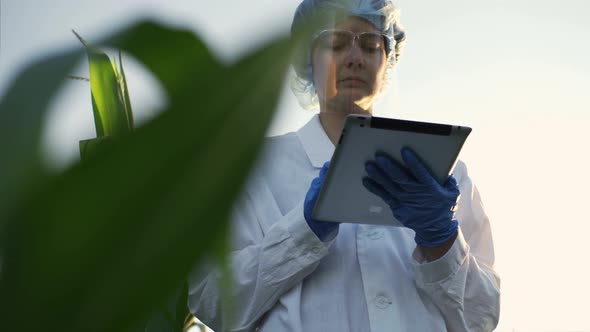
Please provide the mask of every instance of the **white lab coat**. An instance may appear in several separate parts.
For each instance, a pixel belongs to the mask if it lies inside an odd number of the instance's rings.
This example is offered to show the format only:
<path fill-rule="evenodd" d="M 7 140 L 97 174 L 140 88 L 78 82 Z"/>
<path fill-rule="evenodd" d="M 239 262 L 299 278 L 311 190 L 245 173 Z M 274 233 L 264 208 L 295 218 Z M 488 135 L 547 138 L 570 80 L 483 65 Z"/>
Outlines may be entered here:
<path fill-rule="evenodd" d="M 324 162 L 330 159 L 334 149 L 316 115 L 300 131 L 268 139 L 266 149 L 234 213 L 230 264 L 234 279 L 231 301 L 234 309 L 231 317 L 221 318 L 220 310 L 219 273 L 211 270 L 197 272 L 190 278 L 189 305 L 194 315 L 218 332 L 223 328 L 228 331 L 291 332 L 316 331 L 329 332 L 460 331 L 492 331 L 499 319 L 499 278 L 493 270 L 494 254 L 490 226 L 478 193 L 467 174 L 464 163 L 459 162 L 454 171 L 461 193 L 457 217 L 460 226 L 458 236 L 448 253 L 437 261 L 425 262 L 414 241 L 414 231 L 403 227 L 341 224 L 337 235 L 326 242 L 321 242 L 309 228 L 303 216 L 303 200 L 313 178 L 317 176 Z"/>

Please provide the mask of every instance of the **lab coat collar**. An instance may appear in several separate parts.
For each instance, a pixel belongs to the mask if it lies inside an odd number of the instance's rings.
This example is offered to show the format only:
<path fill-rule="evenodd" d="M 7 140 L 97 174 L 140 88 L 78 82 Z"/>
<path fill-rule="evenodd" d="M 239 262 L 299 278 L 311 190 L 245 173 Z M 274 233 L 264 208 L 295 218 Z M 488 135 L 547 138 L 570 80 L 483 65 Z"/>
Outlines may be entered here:
<path fill-rule="evenodd" d="M 320 122 L 319 115 L 315 114 L 309 121 L 307 124 L 297 131 L 297 135 L 312 165 L 317 168 L 321 168 L 325 162 L 330 160 L 334 152 L 335 148 L 325 132 Z"/>

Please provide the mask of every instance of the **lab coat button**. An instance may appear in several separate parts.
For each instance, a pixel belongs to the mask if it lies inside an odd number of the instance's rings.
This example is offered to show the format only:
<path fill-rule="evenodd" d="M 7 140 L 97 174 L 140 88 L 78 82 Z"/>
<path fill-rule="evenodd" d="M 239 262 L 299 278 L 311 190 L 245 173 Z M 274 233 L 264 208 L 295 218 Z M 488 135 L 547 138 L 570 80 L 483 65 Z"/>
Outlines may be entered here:
<path fill-rule="evenodd" d="M 312 253 L 315 254 L 319 254 L 320 250 L 320 248 L 318 247 L 313 247 L 312 249 Z"/>
<path fill-rule="evenodd" d="M 391 300 L 387 297 L 382 295 L 375 297 L 374 303 L 377 307 L 381 309 L 385 309 L 386 308 L 392 304 Z"/>

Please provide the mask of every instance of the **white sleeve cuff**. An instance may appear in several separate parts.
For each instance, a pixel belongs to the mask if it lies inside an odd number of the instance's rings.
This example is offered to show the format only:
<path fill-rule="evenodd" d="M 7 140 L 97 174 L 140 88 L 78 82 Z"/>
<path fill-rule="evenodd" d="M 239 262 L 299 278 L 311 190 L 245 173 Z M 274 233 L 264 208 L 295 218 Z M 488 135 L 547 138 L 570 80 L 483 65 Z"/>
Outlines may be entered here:
<path fill-rule="evenodd" d="M 440 258 L 430 262 L 426 262 L 419 248 L 415 248 L 414 255 L 415 261 L 413 262 L 416 281 L 423 284 L 434 283 L 441 281 L 456 273 L 464 262 L 469 252 L 469 246 L 463 235 L 460 227 L 459 226 L 457 236 L 453 244 L 446 254 Z"/>
<path fill-rule="evenodd" d="M 307 265 L 312 261 L 316 261 L 328 254 L 328 249 L 335 240 L 335 236 L 330 236 L 330 240 L 323 242 L 319 239 L 311 229 L 305 220 L 303 213 L 303 201 L 296 205 L 285 217 L 285 226 L 294 244 L 296 250 L 301 252 L 300 257 L 302 265 Z"/>

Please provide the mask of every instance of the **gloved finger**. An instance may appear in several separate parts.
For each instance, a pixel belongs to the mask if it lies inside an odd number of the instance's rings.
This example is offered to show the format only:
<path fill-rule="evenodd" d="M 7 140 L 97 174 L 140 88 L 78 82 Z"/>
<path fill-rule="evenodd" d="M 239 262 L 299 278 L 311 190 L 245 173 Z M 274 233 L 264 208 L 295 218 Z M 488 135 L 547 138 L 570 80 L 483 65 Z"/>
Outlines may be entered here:
<path fill-rule="evenodd" d="M 444 195 L 447 199 L 452 201 L 456 203 L 458 200 L 460 195 L 460 191 L 459 187 L 455 178 L 451 175 L 447 180 L 444 185 L 443 187 L 444 191 Z"/>
<path fill-rule="evenodd" d="M 330 161 L 326 161 L 328 162 L 325 162 L 322 168 L 321 168 L 319 176 L 322 178 L 324 178 L 330 165 Z"/>
<path fill-rule="evenodd" d="M 319 177 L 315 177 L 312 181 L 304 199 L 304 216 L 308 221 L 311 217 L 311 214 L 315 206 L 315 204 L 319 195 L 320 190 L 323 180 Z"/>
<path fill-rule="evenodd" d="M 324 180 L 324 178 L 320 176 L 317 177 L 313 179 L 309 189 L 310 191 L 319 192 Z"/>
<path fill-rule="evenodd" d="M 388 155 L 382 152 L 377 152 L 375 158 L 376 164 L 394 181 L 400 184 L 407 184 L 414 183 L 415 179 L 412 178 L 411 174 L 406 171 L 403 166 L 396 161 Z"/>
<path fill-rule="evenodd" d="M 368 177 L 364 177 L 362 180 L 363 186 L 370 192 L 379 197 L 393 209 L 399 207 L 400 204 L 398 200 L 393 196 L 378 183 L 372 179 Z"/>
<path fill-rule="evenodd" d="M 399 205 L 399 206 L 392 208 L 392 213 L 395 218 L 406 227 L 413 229 L 415 221 L 411 218 L 413 212 L 410 208 L 409 210 L 405 205 Z"/>
<path fill-rule="evenodd" d="M 455 191 L 459 191 L 458 183 L 457 182 L 453 175 L 450 175 L 446 182 L 445 181 L 444 187 L 445 189 Z"/>
<path fill-rule="evenodd" d="M 377 183 L 386 190 L 389 194 L 394 196 L 399 195 L 402 189 L 396 185 L 388 175 L 374 162 L 369 161 L 365 163 L 365 169 L 368 175 L 373 181 Z"/>
<path fill-rule="evenodd" d="M 410 172 L 419 182 L 424 183 L 429 183 L 435 180 L 434 179 L 426 167 L 419 159 L 416 155 L 410 148 L 405 147 L 401 149 L 401 154 L 405 164 Z"/>

